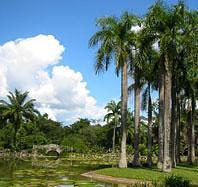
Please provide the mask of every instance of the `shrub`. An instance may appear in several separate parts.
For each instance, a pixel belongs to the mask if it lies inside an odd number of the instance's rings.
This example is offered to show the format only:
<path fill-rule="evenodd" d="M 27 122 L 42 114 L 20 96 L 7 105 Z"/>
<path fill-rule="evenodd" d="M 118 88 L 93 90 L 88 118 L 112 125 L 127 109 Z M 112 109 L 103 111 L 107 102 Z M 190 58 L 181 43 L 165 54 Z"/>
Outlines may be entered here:
<path fill-rule="evenodd" d="M 165 186 L 168 187 L 189 187 L 190 185 L 190 181 L 183 178 L 184 177 L 173 175 L 166 177 L 165 180 Z"/>
<path fill-rule="evenodd" d="M 146 156 L 148 151 L 146 146 L 143 144 L 139 144 L 139 152 L 141 156 Z"/>

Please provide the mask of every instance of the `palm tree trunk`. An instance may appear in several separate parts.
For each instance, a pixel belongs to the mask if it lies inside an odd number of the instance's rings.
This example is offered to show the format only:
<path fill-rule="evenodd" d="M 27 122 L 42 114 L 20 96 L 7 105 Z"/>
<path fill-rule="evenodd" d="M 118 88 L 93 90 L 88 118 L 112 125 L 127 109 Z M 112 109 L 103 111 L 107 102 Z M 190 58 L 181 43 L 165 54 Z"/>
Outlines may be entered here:
<path fill-rule="evenodd" d="M 140 114 L 140 92 L 141 92 L 139 80 L 136 76 L 135 79 L 135 106 L 134 119 L 135 121 L 134 126 L 135 124 L 134 133 L 134 153 L 133 164 L 134 166 L 138 166 L 140 165 L 139 160 L 139 130 Z"/>
<path fill-rule="evenodd" d="M 188 163 L 189 161 L 192 165 L 195 161 L 195 133 L 193 119 L 194 114 L 195 106 L 194 96 L 192 96 L 191 103 L 191 108 L 189 112 L 188 113 L 188 145 L 189 143 L 188 148 Z"/>
<path fill-rule="evenodd" d="M 187 161 L 190 162 L 191 162 L 191 152 L 190 154 L 191 150 L 191 138 L 192 124 L 192 113 L 191 108 L 190 110 L 188 106 L 187 119 L 187 133 L 188 139 L 187 137 L 188 143 L 188 156 Z"/>
<path fill-rule="evenodd" d="M 191 138 L 191 164 L 194 164 L 195 160 L 195 123 L 194 125 L 195 115 L 196 101 L 195 102 L 194 93 L 192 96 L 192 123 Z"/>
<path fill-rule="evenodd" d="M 152 102 L 150 92 L 150 83 L 149 85 L 149 93 L 148 108 L 148 148 L 147 163 L 148 167 L 151 167 L 152 163 L 152 149 L 151 151 L 152 147 Z"/>
<path fill-rule="evenodd" d="M 164 95 L 164 146 L 163 151 L 164 149 L 163 167 L 163 171 L 166 172 L 170 172 L 172 167 L 171 166 L 170 149 L 170 136 L 171 118 L 171 74 L 170 65 L 167 57 L 166 56 L 165 63 L 165 74 Z"/>
<path fill-rule="evenodd" d="M 114 124 L 113 132 L 112 143 L 112 152 L 114 155 L 115 151 L 115 138 L 116 128 L 116 124 Z"/>
<path fill-rule="evenodd" d="M 159 145 L 158 152 L 158 161 L 157 165 L 158 169 L 162 170 L 163 164 L 163 150 L 164 142 L 163 144 L 164 140 L 163 136 L 164 122 L 164 73 L 162 70 L 160 78 L 159 91 L 159 119 L 158 136 L 158 147 Z"/>
<path fill-rule="evenodd" d="M 121 86 L 121 98 L 122 102 L 121 111 L 121 126 L 122 130 L 121 147 L 121 153 L 120 157 L 119 166 L 121 168 L 127 168 L 127 161 L 126 148 L 127 130 L 127 108 L 128 96 L 127 75 L 127 65 L 125 62 L 122 69 Z"/>
<path fill-rule="evenodd" d="M 171 95 L 172 99 L 172 106 L 171 110 L 172 108 L 171 123 L 171 155 L 172 167 L 176 167 L 176 125 L 177 113 L 176 108 L 177 110 L 176 103 L 176 84 L 175 75 L 173 75 L 172 78 L 172 91 L 171 89 L 172 97 Z"/>
<path fill-rule="evenodd" d="M 18 129 L 14 128 L 14 132 L 13 141 L 13 147 L 15 151 L 16 149 L 16 138 L 17 130 Z"/>
<path fill-rule="evenodd" d="M 176 137 L 176 163 L 180 163 L 181 162 L 180 155 L 180 101 L 179 94 L 177 94 L 177 104 L 176 102 L 177 108 L 176 123 L 176 129 L 177 127 L 176 133 L 177 131 L 176 135 L 177 139 Z"/>
<path fill-rule="evenodd" d="M 14 124 L 14 132 L 13 143 L 13 147 L 15 151 L 17 147 L 17 132 L 19 128 L 20 122 L 21 121 L 17 120 L 16 121 Z"/>

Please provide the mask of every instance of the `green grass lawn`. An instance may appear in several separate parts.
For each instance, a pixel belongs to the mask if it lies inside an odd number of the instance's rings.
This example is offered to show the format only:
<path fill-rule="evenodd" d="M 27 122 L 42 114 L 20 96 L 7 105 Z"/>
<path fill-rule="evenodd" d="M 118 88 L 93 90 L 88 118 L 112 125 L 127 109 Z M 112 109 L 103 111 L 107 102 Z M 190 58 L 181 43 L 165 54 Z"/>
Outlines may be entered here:
<path fill-rule="evenodd" d="M 154 167 L 152 168 L 126 168 L 122 169 L 118 168 L 109 168 L 98 170 L 95 172 L 99 174 L 105 175 L 122 178 L 136 179 L 140 179 L 144 181 L 154 181 L 156 182 L 163 181 L 166 176 L 174 174 L 178 176 L 181 176 L 185 178 L 186 179 L 190 180 L 192 184 L 198 184 L 198 166 L 191 166 L 183 164 L 184 165 L 180 165 L 173 169 L 171 173 L 164 173 L 157 170 L 158 169 Z"/>

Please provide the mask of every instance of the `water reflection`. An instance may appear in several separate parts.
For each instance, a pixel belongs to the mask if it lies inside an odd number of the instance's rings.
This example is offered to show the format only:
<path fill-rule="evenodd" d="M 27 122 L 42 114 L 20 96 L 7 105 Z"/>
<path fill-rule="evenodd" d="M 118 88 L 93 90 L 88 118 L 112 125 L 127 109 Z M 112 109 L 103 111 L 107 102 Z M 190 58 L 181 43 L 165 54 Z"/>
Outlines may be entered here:
<path fill-rule="evenodd" d="M 108 167 L 107 165 L 103 165 L 93 161 L 69 161 L 61 159 L 56 160 L 44 158 L 45 159 L 39 159 L 29 160 L 25 161 L 12 159 L 6 160 L 0 160 L 0 186 L 3 187 L 15 186 L 20 187 L 28 186 L 35 187 L 46 187 L 44 186 L 53 187 L 72 187 L 76 186 L 85 187 L 127 187 L 126 185 L 116 184 L 112 184 L 94 181 L 83 177 L 79 174 L 92 170 L 100 169 L 101 168 Z"/>

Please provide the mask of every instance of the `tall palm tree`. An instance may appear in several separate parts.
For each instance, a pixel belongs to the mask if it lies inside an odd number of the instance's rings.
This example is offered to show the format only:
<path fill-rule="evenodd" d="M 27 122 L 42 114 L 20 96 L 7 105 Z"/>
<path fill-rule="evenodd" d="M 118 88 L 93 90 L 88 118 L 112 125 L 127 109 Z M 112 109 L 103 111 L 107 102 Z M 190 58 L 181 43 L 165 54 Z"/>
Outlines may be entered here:
<path fill-rule="evenodd" d="M 186 95 L 192 102 L 192 109 L 194 105 L 193 100 L 196 86 L 194 84 L 198 80 L 195 72 L 197 72 L 197 56 L 197 36 L 198 32 L 197 25 L 198 25 L 197 12 L 189 12 L 186 8 L 184 3 L 181 1 L 176 5 L 175 5 L 172 11 L 172 19 L 175 24 L 172 29 L 174 32 L 173 38 L 176 50 L 174 56 L 172 66 L 172 82 L 171 95 L 172 99 L 171 106 L 172 109 L 171 114 L 172 114 L 171 119 L 171 153 L 172 167 L 175 167 L 177 162 L 179 161 L 179 147 L 180 143 L 179 139 L 180 129 L 179 124 L 180 126 L 180 109 L 179 105 L 180 99 L 180 94 L 182 90 L 185 90 Z M 194 145 L 194 136 L 191 134 L 194 134 L 193 126 L 194 126 L 193 122 L 193 118 L 188 111 L 189 127 L 190 133 L 188 133 L 192 138 L 192 145 Z M 192 147 L 192 152 L 194 149 Z"/>
<path fill-rule="evenodd" d="M 183 56 L 183 49 L 181 52 L 180 51 L 175 59 L 176 64 L 175 62 L 173 65 L 172 72 L 172 87 L 171 91 L 172 97 L 171 109 L 172 107 L 171 115 L 172 113 L 171 120 L 171 153 L 172 167 L 176 167 L 176 164 L 180 162 L 180 118 L 180 96 L 182 89 L 183 91 L 183 86 L 185 81 L 185 77 L 183 73 L 185 68 L 183 62 L 184 61 Z"/>
<path fill-rule="evenodd" d="M 134 91 L 134 153 L 133 160 L 132 162 L 133 166 L 138 166 L 140 165 L 139 158 L 139 137 L 140 119 L 140 106 L 141 98 L 140 100 L 142 84 L 141 77 L 141 69 L 137 66 L 135 66 L 132 70 L 132 72 L 130 69 L 130 76 L 134 78 L 134 83 L 130 85 L 128 89 L 129 89 L 129 93 L 131 93 L 133 89 Z"/>
<path fill-rule="evenodd" d="M 147 157 L 147 164 L 150 168 L 152 164 L 152 149 L 151 151 L 152 145 L 152 106 L 151 89 L 151 84 L 149 81 L 148 84 L 143 93 L 143 102 L 141 103 L 144 103 L 142 107 L 143 110 L 146 110 L 147 108 L 148 117 L 148 121 L 147 126 L 148 130 L 147 139 L 148 152 Z"/>
<path fill-rule="evenodd" d="M 99 44 L 99 48 L 96 55 L 96 62 L 95 67 L 96 73 L 106 70 L 107 71 L 111 62 L 114 60 L 117 76 L 121 70 L 121 126 L 122 130 L 121 149 L 121 155 L 119 165 L 120 168 L 126 168 L 127 166 L 126 148 L 127 130 L 127 107 L 128 97 L 127 88 L 128 90 L 127 83 L 127 76 L 128 62 L 130 57 L 131 51 L 131 47 L 134 42 L 134 35 L 131 29 L 133 25 L 137 25 L 137 18 L 129 13 L 125 12 L 121 17 L 122 18 L 117 18 L 112 16 L 110 17 L 106 17 L 98 19 L 96 24 L 99 29 L 91 38 L 89 42 L 89 46 L 91 47 L 95 46 Z"/>
<path fill-rule="evenodd" d="M 184 31 L 185 35 L 183 37 L 183 44 L 185 52 L 186 77 L 185 87 L 184 89 L 188 98 L 188 100 L 190 103 L 190 109 L 188 112 L 188 149 L 188 160 L 190 163 L 194 163 L 195 159 L 195 117 L 196 101 L 198 97 L 198 79 L 197 75 L 198 69 L 198 55 L 197 57 L 198 51 L 197 45 L 198 39 L 197 37 L 198 33 L 198 27 L 197 29 L 198 21 L 198 13 L 197 11 L 187 12 L 186 10 L 185 15 Z"/>
<path fill-rule="evenodd" d="M 140 104 L 141 86 L 142 88 L 141 81 L 141 72 L 140 68 L 136 66 L 134 72 L 134 81 L 135 79 L 134 88 L 134 103 L 135 101 L 134 109 L 135 107 L 134 114 L 134 123 L 135 127 L 134 132 L 134 151 L 133 164 L 134 166 L 138 166 L 140 165 L 139 160 L 139 136 L 140 118 Z"/>
<path fill-rule="evenodd" d="M 139 32 L 136 32 L 135 38 L 134 49 L 133 47 L 132 57 L 130 63 L 129 74 L 134 80 L 134 84 L 131 84 L 129 87 L 129 91 L 131 92 L 133 88 L 134 92 L 134 153 L 133 162 L 132 162 L 134 166 L 138 166 L 140 165 L 139 158 L 139 137 L 140 119 L 140 112 L 141 94 L 141 90 L 143 85 L 142 78 L 143 74 L 142 69 L 142 62 L 139 57 L 141 51 L 139 43 Z"/>
<path fill-rule="evenodd" d="M 147 94 L 148 89 L 150 94 L 150 92 L 151 80 L 153 76 L 153 72 L 151 72 L 151 69 L 153 69 L 152 64 L 154 64 L 157 62 L 151 62 L 155 60 L 151 58 L 154 57 L 154 51 L 153 47 L 150 42 L 147 42 L 144 37 L 144 32 L 140 31 L 136 33 L 135 51 L 134 56 L 134 61 L 132 61 L 130 69 L 130 73 L 134 79 L 134 85 L 129 87 L 130 90 L 133 86 L 134 88 L 134 104 L 135 102 L 134 108 L 135 114 L 134 118 L 135 120 L 134 149 L 135 149 L 134 154 L 133 165 L 135 166 L 139 166 L 139 136 L 140 113 L 140 100 L 141 102 L 140 96 L 141 90 L 146 81 L 148 83 L 149 87 L 144 95 Z M 151 146 L 151 133 L 151 128 L 148 129 L 149 132 L 148 135 L 149 149 L 150 151 L 148 157 L 151 160 Z M 152 113 L 151 102 L 148 108 L 149 108 L 149 126 L 151 127 L 152 117 Z M 151 101 L 151 97 L 148 97 L 148 101 Z M 148 165 L 152 165 L 150 160 Z"/>
<path fill-rule="evenodd" d="M 112 152 L 115 153 L 115 143 L 116 133 L 116 129 L 118 126 L 120 122 L 121 110 L 120 112 L 121 108 L 121 101 L 117 103 L 116 102 L 112 100 L 113 101 L 111 101 L 105 106 L 105 110 L 106 108 L 108 113 L 104 116 L 104 120 L 108 121 L 106 122 L 108 123 L 112 123 L 113 125 L 113 129 L 112 146 Z"/>
<path fill-rule="evenodd" d="M 148 149 L 147 160 L 147 164 L 150 168 L 152 164 L 152 127 L 153 115 L 152 117 L 153 110 L 151 92 L 152 89 L 157 89 L 157 84 L 156 77 L 153 76 L 154 72 L 154 69 L 158 59 L 158 52 L 153 49 L 152 51 L 152 46 L 150 46 L 150 48 L 148 56 L 145 56 L 148 58 L 145 58 L 145 63 L 143 64 L 144 78 L 144 87 L 142 95 L 142 110 L 147 110 L 148 118 L 147 129 L 148 127 L 147 136 L 147 143 Z"/>
<path fill-rule="evenodd" d="M 160 57 L 160 84 L 159 88 L 160 94 L 160 125 L 159 129 L 163 130 L 163 166 L 162 170 L 167 172 L 171 171 L 171 167 L 170 144 L 170 139 L 171 117 L 171 91 L 172 85 L 171 87 L 172 73 L 172 64 L 176 55 L 177 55 L 176 50 L 177 45 L 175 41 L 180 30 L 178 29 L 179 21 L 175 15 L 175 11 L 165 8 L 161 2 L 157 2 L 150 10 L 146 18 L 145 25 L 145 33 L 148 33 L 149 38 L 151 43 L 154 42 L 159 41 Z M 160 138 L 160 145 L 162 141 Z"/>
<path fill-rule="evenodd" d="M 188 144 L 188 157 L 187 159 L 189 163 L 193 164 L 195 161 L 195 132 L 193 120 L 195 110 L 195 106 L 194 95 L 192 94 L 190 99 L 187 100 L 187 128 Z"/>
<path fill-rule="evenodd" d="M 8 101 L 8 102 L 4 100 L 0 100 L 0 109 L 2 112 L 2 117 L 7 120 L 12 124 L 13 124 L 14 132 L 13 142 L 14 144 L 14 148 L 16 148 L 16 136 L 17 132 L 20 127 L 21 123 L 22 123 L 29 120 L 32 121 L 35 119 L 36 114 L 38 114 L 38 112 L 34 107 L 34 99 L 28 100 L 27 101 L 28 96 L 28 92 L 25 92 L 23 93 L 15 89 L 14 93 L 10 92 L 9 93 L 8 97 L 7 95 Z"/>

